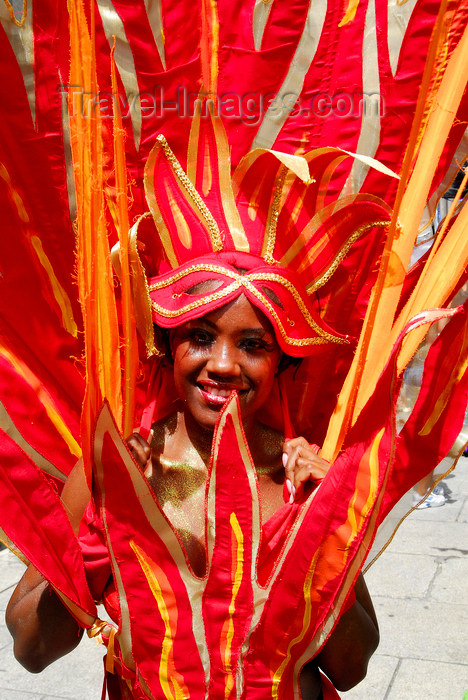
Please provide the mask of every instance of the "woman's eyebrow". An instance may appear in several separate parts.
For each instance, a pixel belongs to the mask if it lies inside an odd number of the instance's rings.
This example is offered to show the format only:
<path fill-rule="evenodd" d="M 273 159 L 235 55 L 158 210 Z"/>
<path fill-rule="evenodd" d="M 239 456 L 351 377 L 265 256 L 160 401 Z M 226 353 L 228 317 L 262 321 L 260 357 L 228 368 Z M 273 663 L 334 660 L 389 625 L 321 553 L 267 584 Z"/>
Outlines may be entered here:
<path fill-rule="evenodd" d="M 261 327 L 257 327 L 259 328 L 250 328 L 242 329 L 241 333 L 244 335 L 254 335 L 259 337 L 263 337 L 267 334 L 273 335 L 269 330 Z"/>
<path fill-rule="evenodd" d="M 206 325 L 214 329 L 216 329 L 217 328 L 216 323 L 213 322 L 208 319 L 204 318 L 200 318 L 198 319 L 194 319 L 190 321 L 187 322 L 186 325 L 189 328 L 197 328 L 201 326 Z"/>

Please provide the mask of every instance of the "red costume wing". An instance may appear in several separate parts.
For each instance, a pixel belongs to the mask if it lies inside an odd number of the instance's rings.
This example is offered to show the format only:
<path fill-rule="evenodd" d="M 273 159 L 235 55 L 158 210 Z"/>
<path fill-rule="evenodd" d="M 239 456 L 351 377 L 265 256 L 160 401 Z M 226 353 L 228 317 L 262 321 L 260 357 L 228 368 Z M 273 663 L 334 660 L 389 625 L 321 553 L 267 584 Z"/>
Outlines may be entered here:
<path fill-rule="evenodd" d="M 245 698 L 263 698 L 265 691 L 259 679 L 267 677 L 273 681 L 273 697 L 291 699 L 291 686 L 297 698 L 299 673 L 304 663 L 318 653 L 332 631 L 374 539 L 377 527 L 389 511 L 414 482 L 428 471 L 423 454 L 418 456 L 419 448 L 437 432 L 448 431 L 441 450 L 451 445 L 460 427 L 466 406 L 468 374 L 466 356 L 467 328 L 466 313 L 458 312 L 430 312 L 422 314 L 406 328 L 407 333 L 440 317 L 456 315 L 441 335 L 429 361 L 427 373 L 431 379 L 423 383 L 421 394 L 408 425 L 408 436 L 396 437 L 395 406 L 399 383 L 396 378 L 398 356 L 405 334 L 401 336 L 373 394 L 347 438 L 344 449 L 296 519 L 285 539 L 284 549 L 273 566 L 269 560 L 267 576 L 260 570 L 268 598 L 259 621 L 250 638 L 250 650 L 245 659 Z M 431 391 L 436 393 L 436 407 L 427 399 Z M 445 359 L 450 348 L 450 360 Z M 409 438 L 418 437 L 412 444 Z M 437 456 L 431 460 L 436 465 Z M 408 463 L 415 469 L 408 470 Z"/>
<path fill-rule="evenodd" d="M 0 238 L 0 267 L 2 290 L 0 296 L 0 398 L 9 421 L 21 434 L 23 439 L 66 475 L 81 453 L 78 443 L 83 380 L 76 364 L 82 350 L 79 335 L 81 316 L 73 278 L 75 241 L 69 216 L 64 153 L 62 138 L 58 74 L 45 76 L 51 68 L 50 54 L 44 47 L 36 58 L 32 75 L 37 82 L 37 95 L 31 104 L 31 89 L 27 90 L 17 60 L 2 26 L 0 26 L 0 101 L 5 106 L 0 113 L 0 126 L 3 136 L 0 152 L 0 209 L 2 213 L 2 234 Z M 45 96 L 45 85 L 49 86 L 54 83 L 54 91 Z M 48 116 L 42 113 L 46 97 Z M 53 13 L 59 23 L 59 14 Z M 42 417 L 36 422 L 33 417 Z"/>
<path fill-rule="evenodd" d="M 81 551 L 57 492 L 41 471 L 7 434 L 0 431 L 0 478 L 1 482 L 0 495 L 0 508 L 2 515 L 2 529 L 0 533 L 6 535 L 5 541 L 14 543 L 14 551 L 19 550 L 25 559 L 32 563 L 49 582 L 65 604 L 83 627 L 91 627 L 97 615 L 97 611 L 86 581 Z"/>

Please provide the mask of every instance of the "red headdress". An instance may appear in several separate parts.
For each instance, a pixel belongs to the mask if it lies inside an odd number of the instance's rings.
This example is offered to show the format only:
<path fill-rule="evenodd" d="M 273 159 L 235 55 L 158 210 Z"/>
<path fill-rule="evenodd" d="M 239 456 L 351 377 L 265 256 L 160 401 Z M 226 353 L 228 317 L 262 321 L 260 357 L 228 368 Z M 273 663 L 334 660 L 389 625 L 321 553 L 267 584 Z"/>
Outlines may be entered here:
<path fill-rule="evenodd" d="M 208 104 L 208 115 L 202 119 L 199 108 L 192 122 L 185 171 L 163 135 L 158 136 L 145 167 L 146 195 L 156 229 L 137 223 L 133 229 L 133 272 L 141 282 L 134 291 L 137 321 L 150 353 L 154 350 L 153 321 L 161 327 L 170 328 L 205 314 L 244 294 L 271 322 L 282 350 L 291 356 L 308 356 L 316 344 L 331 343 L 346 344 L 351 340 L 329 328 L 315 308 L 313 295 L 331 276 L 356 240 L 375 226 L 387 226 L 390 211 L 385 203 L 375 198 L 359 195 L 328 203 L 327 185 L 334 170 L 349 154 L 337 148 L 316 149 L 302 157 L 257 148 L 244 157 L 231 178 L 229 146 L 223 124 Z M 208 281 L 212 282 L 209 288 L 197 286 Z M 145 280 L 140 259 L 145 268 Z"/>

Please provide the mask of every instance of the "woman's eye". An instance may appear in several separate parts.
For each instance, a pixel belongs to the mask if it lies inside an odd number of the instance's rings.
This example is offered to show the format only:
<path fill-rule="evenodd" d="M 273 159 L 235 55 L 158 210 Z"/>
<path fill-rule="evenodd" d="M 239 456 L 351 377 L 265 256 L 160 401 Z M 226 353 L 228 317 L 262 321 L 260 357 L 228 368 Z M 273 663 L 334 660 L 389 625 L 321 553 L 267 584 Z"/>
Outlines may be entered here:
<path fill-rule="evenodd" d="M 210 344 L 213 340 L 212 335 L 208 332 L 201 329 L 195 329 L 190 332 L 189 335 L 190 340 L 195 344 L 200 345 L 206 345 Z"/>
<path fill-rule="evenodd" d="M 241 346 L 248 351 L 252 352 L 266 349 L 267 345 L 263 340 L 256 338 L 247 338 L 242 341 Z"/>

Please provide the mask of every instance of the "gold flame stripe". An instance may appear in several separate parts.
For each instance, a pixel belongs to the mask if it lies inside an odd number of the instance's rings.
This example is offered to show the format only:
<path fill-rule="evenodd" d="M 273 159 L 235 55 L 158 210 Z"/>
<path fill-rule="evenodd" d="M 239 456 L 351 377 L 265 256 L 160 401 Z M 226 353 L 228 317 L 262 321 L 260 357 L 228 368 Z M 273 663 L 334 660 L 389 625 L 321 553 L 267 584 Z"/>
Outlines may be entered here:
<path fill-rule="evenodd" d="M 136 556 L 150 587 L 152 593 L 155 599 L 165 628 L 164 637 L 162 644 L 159 671 L 159 680 L 166 699 L 167 700 L 183 700 L 188 697 L 178 683 L 175 677 L 174 668 L 169 669 L 171 656 L 173 649 L 173 632 L 165 599 L 156 575 L 151 566 L 149 557 L 145 553 L 132 539 L 129 543 Z M 173 693 L 169 683 L 169 679 L 174 689 Z"/>
<path fill-rule="evenodd" d="M 273 252 L 276 240 L 277 225 L 280 211 L 280 207 L 281 197 L 284 185 L 288 172 L 288 168 L 283 165 L 280 169 L 279 174 L 276 179 L 275 190 L 273 200 L 269 211 L 262 251 L 262 255 L 267 263 L 274 264 L 277 262 L 273 256 Z"/>
<path fill-rule="evenodd" d="M 311 596 L 312 583 L 319 554 L 318 550 L 313 558 L 303 586 L 304 599 L 305 607 L 303 615 L 302 628 L 299 634 L 289 643 L 287 651 L 281 664 L 273 674 L 272 692 L 271 696 L 274 700 L 278 700 L 278 688 L 281 682 L 282 677 L 287 666 L 291 659 L 292 650 L 294 646 L 302 641 L 308 629 L 310 624 L 312 607 Z"/>
<path fill-rule="evenodd" d="M 72 306 L 68 295 L 59 281 L 51 263 L 43 248 L 41 239 L 37 235 L 32 235 L 30 240 L 33 248 L 41 265 L 44 269 L 47 275 L 53 295 L 61 311 L 62 323 L 63 328 L 71 335 L 76 338 L 78 334 L 78 329 L 74 317 Z"/>
<path fill-rule="evenodd" d="M 206 227 L 211 240 L 214 251 L 221 251 L 223 247 L 220 230 L 213 216 L 186 173 L 185 173 L 164 136 L 160 133 L 156 139 L 163 151 L 176 177 L 181 185 L 190 197 Z"/>
<path fill-rule="evenodd" d="M 351 247 L 361 236 L 365 232 L 374 227 L 380 227 L 385 228 L 389 226 L 389 220 L 381 220 L 364 224 L 357 229 L 349 238 L 332 261 L 324 273 L 317 279 L 306 287 L 307 294 L 311 294 L 318 289 L 327 283 L 348 253 Z M 306 264 L 304 260 L 301 266 Z"/>
<path fill-rule="evenodd" d="M 43 385 L 39 381 L 35 374 L 17 357 L 4 347 L 0 349 L 0 355 L 4 357 L 8 360 L 15 370 L 28 384 L 34 390 L 37 395 L 39 400 L 44 407 L 48 417 L 66 444 L 70 452 L 76 457 L 80 457 L 82 453 L 80 446 L 75 439 L 56 406 L 54 401 Z"/>
<path fill-rule="evenodd" d="M 369 460 L 369 490 L 366 502 L 362 508 L 359 517 L 359 522 L 356 516 L 356 503 L 358 492 L 357 488 L 349 505 L 348 510 L 348 518 L 351 528 L 351 532 L 344 550 L 344 561 L 346 561 L 350 551 L 350 547 L 376 498 L 378 485 L 379 465 L 378 451 L 383 436 L 385 432 L 385 427 L 375 437 L 370 449 Z"/>
<path fill-rule="evenodd" d="M 233 579 L 231 602 L 230 602 L 228 614 L 228 629 L 226 639 L 226 645 L 224 657 L 224 666 L 227 673 L 225 687 L 225 700 L 229 698 L 231 692 L 234 685 L 234 677 L 232 672 L 231 653 L 232 641 L 234 634 L 234 626 L 233 617 L 235 610 L 236 599 L 242 582 L 243 574 L 244 550 L 244 540 L 243 533 L 236 515 L 233 511 L 230 516 L 230 523 L 236 543 L 236 568 Z"/>

